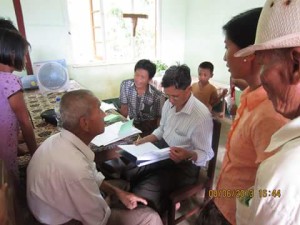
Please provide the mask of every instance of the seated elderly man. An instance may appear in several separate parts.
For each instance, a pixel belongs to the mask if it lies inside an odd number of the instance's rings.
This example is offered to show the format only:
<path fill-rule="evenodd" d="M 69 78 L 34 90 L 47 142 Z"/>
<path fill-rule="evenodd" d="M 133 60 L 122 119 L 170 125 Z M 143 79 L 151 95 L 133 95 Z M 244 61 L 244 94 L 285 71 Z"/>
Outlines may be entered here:
<path fill-rule="evenodd" d="M 137 144 L 148 142 L 158 142 L 157 145 L 161 147 L 171 146 L 170 159 L 136 169 L 133 169 L 131 176 L 132 191 L 148 200 L 150 205 L 160 213 L 164 213 L 166 207 L 168 194 L 175 189 L 187 185 L 196 183 L 198 177 L 200 166 L 205 166 L 207 161 L 211 159 L 214 154 L 211 145 L 213 124 L 211 115 L 207 107 L 192 95 L 190 69 L 185 65 L 179 65 L 177 66 L 171 66 L 165 73 L 162 80 L 162 86 L 168 98 L 163 107 L 160 125 L 153 133 L 137 141 Z"/>
<path fill-rule="evenodd" d="M 245 57 L 255 52 L 255 54 L 261 66 L 261 78 L 262 84 L 274 106 L 275 110 L 291 121 L 278 130 L 272 137 L 270 143 L 264 152 L 274 152 L 274 155 L 261 163 L 256 174 L 256 179 L 253 192 L 252 201 L 238 201 L 236 218 L 238 224 L 257 225 L 267 224 L 270 225 L 293 225 L 300 224 L 300 197 L 299 193 L 300 187 L 300 179 L 298 179 L 300 168 L 300 68 L 300 1 L 296 0 L 292 1 L 280 0 L 275 1 L 271 0 L 267 0 L 261 13 L 256 34 L 255 44 L 239 51 L 235 55 Z"/>
<path fill-rule="evenodd" d="M 88 146 L 91 140 L 97 135 L 104 132 L 104 123 L 103 119 L 105 115 L 101 109 L 99 100 L 89 90 L 79 90 L 66 93 L 62 98 L 60 108 L 63 131 L 50 137 L 40 146 L 30 161 L 27 171 L 27 198 L 29 207 L 37 220 L 44 224 L 63 224 L 73 220 L 79 221 L 83 224 L 87 225 L 100 224 L 125 224 L 130 225 L 137 224 L 162 224 L 158 214 L 148 207 L 137 207 L 138 203 L 147 204 L 146 200 L 135 195 L 124 191 L 104 181 L 104 177 L 101 173 L 97 171 L 94 161 L 94 154 Z M 128 209 L 111 209 L 100 193 L 100 190 L 107 194 L 111 194 L 116 195 L 119 199 Z"/>

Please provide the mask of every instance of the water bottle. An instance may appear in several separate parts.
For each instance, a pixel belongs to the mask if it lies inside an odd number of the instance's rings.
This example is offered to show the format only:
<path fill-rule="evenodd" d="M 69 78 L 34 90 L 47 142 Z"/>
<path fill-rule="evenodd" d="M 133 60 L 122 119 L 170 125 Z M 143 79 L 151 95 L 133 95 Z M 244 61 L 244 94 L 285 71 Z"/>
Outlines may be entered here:
<path fill-rule="evenodd" d="M 60 130 L 62 129 L 62 124 L 60 114 L 60 102 L 61 98 L 60 96 L 56 96 L 54 111 L 55 111 L 55 116 L 57 123 L 57 129 Z"/>

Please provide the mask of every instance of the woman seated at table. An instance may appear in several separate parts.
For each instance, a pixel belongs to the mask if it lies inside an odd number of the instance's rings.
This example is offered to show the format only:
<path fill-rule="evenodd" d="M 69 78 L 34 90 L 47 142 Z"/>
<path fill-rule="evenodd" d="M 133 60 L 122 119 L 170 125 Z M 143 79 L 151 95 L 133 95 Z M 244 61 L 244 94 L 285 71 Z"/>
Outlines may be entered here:
<path fill-rule="evenodd" d="M 134 125 L 143 131 L 144 135 L 150 134 L 159 124 L 159 120 L 161 116 L 161 111 L 165 98 L 162 92 L 158 90 L 153 86 L 149 84 L 156 72 L 156 65 L 151 61 L 146 59 L 142 59 L 137 62 L 134 69 L 134 78 L 122 81 L 120 88 L 120 100 L 121 106 L 120 113 L 125 117 L 129 117 L 130 119 L 134 119 Z"/>

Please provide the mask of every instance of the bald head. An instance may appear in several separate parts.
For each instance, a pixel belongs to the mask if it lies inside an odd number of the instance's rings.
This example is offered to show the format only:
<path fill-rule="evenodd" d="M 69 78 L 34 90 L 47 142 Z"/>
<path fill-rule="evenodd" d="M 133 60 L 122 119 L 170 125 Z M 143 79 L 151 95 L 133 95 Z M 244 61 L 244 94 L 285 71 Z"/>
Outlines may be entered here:
<path fill-rule="evenodd" d="M 100 101 L 97 98 L 91 91 L 87 90 L 76 90 L 67 93 L 63 95 L 60 105 L 60 109 L 62 124 L 63 128 L 67 130 L 72 131 L 78 128 L 79 128 L 79 122 L 81 117 L 84 116 L 88 117 L 90 115 L 92 108 L 93 104 L 92 103 L 96 101 Z"/>

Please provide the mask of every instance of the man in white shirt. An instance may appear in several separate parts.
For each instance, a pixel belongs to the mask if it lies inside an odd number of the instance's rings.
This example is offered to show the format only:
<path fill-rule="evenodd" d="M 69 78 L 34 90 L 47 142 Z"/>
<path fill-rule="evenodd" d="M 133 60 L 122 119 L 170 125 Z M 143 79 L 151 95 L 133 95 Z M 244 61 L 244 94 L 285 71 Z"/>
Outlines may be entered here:
<path fill-rule="evenodd" d="M 171 146 L 170 159 L 151 165 L 140 168 L 131 178 L 132 191 L 148 200 L 150 205 L 163 214 L 166 208 L 168 194 L 175 189 L 186 185 L 193 184 L 197 181 L 200 167 L 205 165 L 214 155 L 211 145 L 213 126 L 212 118 L 210 113 L 206 106 L 192 95 L 190 68 L 185 65 L 179 65 L 177 66 L 172 66 L 166 71 L 162 81 L 162 86 L 168 98 L 163 107 L 160 125 L 153 133 L 137 141 L 137 144 L 148 142 L 164 142 L 169 146 Z M 173 147 L 175 146 L 186 146 L 184 147 Z"/>
<path fill-rule="evenodd" d="M 100 108 L 100 102 L 89 90 L 77 90 L 65 94 L 62 98 L 60 106 L 60 110 L 63 129 L 60 133 L 54 135 L 49 138 L 41 145 L 33 156 L 29 164 L 27 171 L 27 198 L 29 207 L 37 220 L 42 223 L 47 224 L 63 224 L 73 220 L 80 221 L 83 225 L 125 224 L 129 225 L 138 224 L 162 224 L 159 215 L 148 207 L 137 207 L 139 202 L 147 206 L 147 201 L 144 199 L 113 186 L 105 181 L 103 175 L 96 170 L 96 166 L 94 162 L 94 154 L 88 146 L 91 140 L 97 135 L 104 132 L 104 113 Z M 128 209 L 111 209 L 100 193 L 100 190 L 109 195 L 116 195 L 118 198 Z"/>

